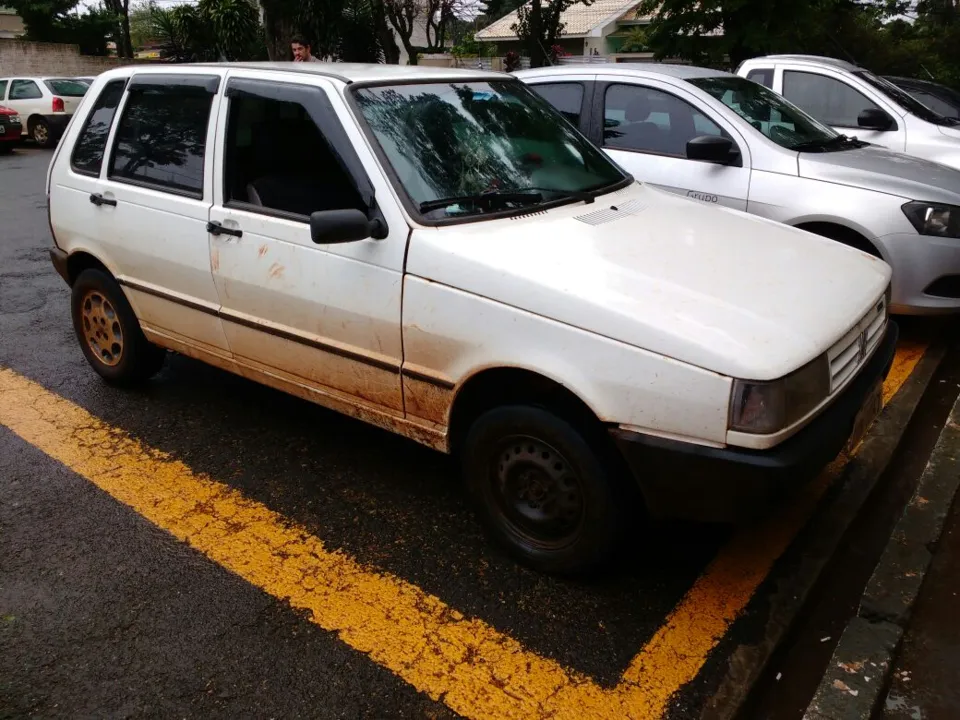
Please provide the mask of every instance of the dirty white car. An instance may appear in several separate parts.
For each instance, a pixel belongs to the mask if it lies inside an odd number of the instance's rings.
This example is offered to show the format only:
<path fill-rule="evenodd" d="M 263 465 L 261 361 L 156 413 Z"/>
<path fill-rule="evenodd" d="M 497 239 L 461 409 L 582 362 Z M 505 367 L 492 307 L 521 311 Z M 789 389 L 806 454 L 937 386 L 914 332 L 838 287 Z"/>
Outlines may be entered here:
<path fill-rule="evenodd" d="M 54 265 L 71 287 L 73 322 L 81 348 L 92 367 L 111 383 L 131 383 L 154 375 L 172 349 L 460 456 L 466 481 L 490 532 L 520 559 L 545 571 L 578 571 L 600 562 L 641 512 L 711 519 L 732 518 L 810 476 L 873 418 L 896 342 L 896 326 L 886 317 L 890 266 L 857 250 L 741 213 L 710 207 L 637 184 L 519 81 L 498 73 L 320 63 L 123 68 L 98 76 L 51 164 L 48 186 Z"/>

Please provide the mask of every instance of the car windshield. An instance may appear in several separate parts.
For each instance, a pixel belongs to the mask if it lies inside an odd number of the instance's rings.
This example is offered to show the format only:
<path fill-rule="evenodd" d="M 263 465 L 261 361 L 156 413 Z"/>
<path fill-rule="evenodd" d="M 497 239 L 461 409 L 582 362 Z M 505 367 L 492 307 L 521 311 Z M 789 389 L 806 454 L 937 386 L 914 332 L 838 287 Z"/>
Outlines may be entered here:
<path fill-rule="evenodd" d="M 912 114 L 928 122 L 936 124 L 953 124 L 949 119 L 932 110 L 912 96 L 906 91 L 890 82 L 867 71 L 860 70 L 853 73 L 853 74 L 887 95 L 902 107 Z"/>
<path fill-rule="evenodd" d="M 762 85 L 740 77 L 728 76 L 715 76 L 688 80 L 693 84 L 720 101 L 735 112 L 756 130 L 780 146 L 793 150 L 816 151 L 843 150 L 854 146 L 855 141 L 841 142 L 843 137 L 790 103 L 785 98 Z"/>
<path fill-rule="evenodd" d="M 550 106 L 517 80 L 496 80 L 375 86 L 356 90 L 356 101 L 361 113 L 391 165 L 398 182 L 423 216 L 435 220 L 509 210 L 567 198 L 592 199 L 592 194 L 620 184 L 629 178 Z"/>
<path fill-rule="evenodd" d="M 89 86 L 76 80 L 68 79 L 52 79 L 43 81 L 53 94 L 65 97 L 82 97 L 87 91 Z"/>

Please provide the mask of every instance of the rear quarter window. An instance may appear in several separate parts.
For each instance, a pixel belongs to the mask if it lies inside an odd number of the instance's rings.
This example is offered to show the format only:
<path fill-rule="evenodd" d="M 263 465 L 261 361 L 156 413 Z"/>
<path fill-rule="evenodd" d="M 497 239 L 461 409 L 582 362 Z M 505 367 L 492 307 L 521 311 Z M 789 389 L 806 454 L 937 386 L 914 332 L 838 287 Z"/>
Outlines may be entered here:
<path fill-rule="evenodd" d="M 116 80 L 108 83 L 98 97 L 77 138 L 73 151 L 71 161 L 72 168 L 79 173 L 92 176 L 99 176 L 108 137 L 116 111 L 124 92 L 126 80 Z"/>

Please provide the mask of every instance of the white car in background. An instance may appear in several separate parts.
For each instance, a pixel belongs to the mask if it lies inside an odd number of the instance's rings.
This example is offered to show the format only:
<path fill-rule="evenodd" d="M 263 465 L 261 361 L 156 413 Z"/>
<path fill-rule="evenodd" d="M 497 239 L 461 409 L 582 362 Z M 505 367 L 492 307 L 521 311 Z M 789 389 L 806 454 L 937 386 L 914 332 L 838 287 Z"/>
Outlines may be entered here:
<path fill-rule="evenodd" d="M 799 55 L 771 55 L 747 60 L 738 67 L 737 74 L 774 90 L 815 118 L 839 131 L 887 148 L 954 167 L 960 169 L 960 120 L 943 116 L 923 104 L 903 89 L 865 69 L 845 61 L 826 57 Z"/>
<path fill-rule="evenodd" d="M 0 78 L 0 103 L 18 112 L 22 121 L 22 135 L 32 138 L 39 147 L 53 147 L 62 135 L 71 117 L 79 105 L 89 86 L 72 78 L 52 77 L 11 76 Z"/>
<path fill-rule="evenodd" d="M 765 87 L 730 73 L 682 65 L 648 63 L 610 66 L 564 66 L 517 72 L 517 76 L 559 109 L 611 157 L 639 180 L 699 201 L 745 211 L 819 234 L 883 258 L 893 267 L 892 312 L 926 314 L 960 310 L 960 171 L 839 135 Z"/>

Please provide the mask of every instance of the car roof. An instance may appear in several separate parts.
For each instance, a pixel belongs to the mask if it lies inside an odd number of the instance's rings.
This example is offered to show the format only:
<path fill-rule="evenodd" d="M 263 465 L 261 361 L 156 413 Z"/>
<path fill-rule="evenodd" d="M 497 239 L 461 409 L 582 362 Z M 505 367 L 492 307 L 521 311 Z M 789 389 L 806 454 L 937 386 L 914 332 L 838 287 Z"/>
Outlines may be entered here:
<path fill-rule="evenodd" d="M 309 75 L 331 77 L 347 83 L 368 82 L 381 82 L 440 81 L 454 79 L 497 79 L 502 80 L 510 78 L 504 73 L 465 69 L 417 66 L 406 66 L 387 64 L 343 63 L 307 63 L 290 61 L 288 62 L 258 62 L 202 63 L 175 65 L 126 66 L 128 70 L 132 68 L 134 72 L 158 71 L 164 74 L 175 72 L 177 68 L 195 68 L 214 67 L 226 69 L 237 68 L 270 71 L 294 72 Z"/>
<path fill-rule="evenodd" d="M 814 64 L 825 65 L 845 70 L 852 71 L 861 69 L 856 65 L 847 61 L 836 58 L 822 56 L 799 54 L 774 54 L 753 58 L 744 62 L 754 64 L 764 61 L 785 61 Z"/>
<path fill-rule="evenodd" d="M 614 63 L 606 64 L 590 63 L 554 66 L 550 67 L 519 71 L 515 73 L 517 77 L 547 77 L 561 74 L 592 75 L 596 74 L 634 76 L 640 75 L 649 76 L 666 76 L 684 80 L 708 77 L 729 76 L 734 76 L 726 71 L 689 65 L 667 63 L 645 62 L 636 63 Z"/>

